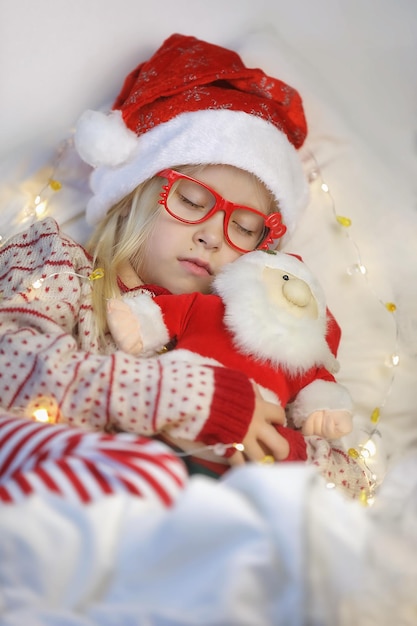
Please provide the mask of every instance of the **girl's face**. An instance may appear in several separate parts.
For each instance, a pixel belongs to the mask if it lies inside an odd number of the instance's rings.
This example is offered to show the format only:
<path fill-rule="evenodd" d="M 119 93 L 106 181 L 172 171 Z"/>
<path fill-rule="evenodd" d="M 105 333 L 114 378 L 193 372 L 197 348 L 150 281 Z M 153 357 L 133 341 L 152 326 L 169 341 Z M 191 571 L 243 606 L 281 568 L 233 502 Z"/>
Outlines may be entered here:
<path fill-rule="evenodd" d="M 175 294 L 198 292 L 209 293 L 213 279 L 224 265 L 237 259 L 242 254 L 228 245 L 224 237 L 223 222 L 224 214 L 220 211 L 201 224 L 183 224 L 163 210 L 158 216 L 151 234 L 148 240 L 144 262 L 136 270 L 144 284 L 156 284 L 165 288 Z M 271 202 L 269 192 L 256 182 L 251 174 L 231 166 L 219 165 L 207 165 L 200 171 L 197 178 L 229 201 L 247 206 L 268 214 Z"/>

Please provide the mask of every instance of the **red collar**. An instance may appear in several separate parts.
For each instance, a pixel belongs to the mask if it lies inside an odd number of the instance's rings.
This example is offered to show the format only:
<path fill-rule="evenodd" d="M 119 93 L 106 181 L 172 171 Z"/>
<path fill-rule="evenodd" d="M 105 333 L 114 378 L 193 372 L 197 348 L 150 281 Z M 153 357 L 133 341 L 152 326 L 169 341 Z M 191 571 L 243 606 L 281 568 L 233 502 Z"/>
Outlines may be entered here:
<path fill-rule="evenodd" d="M 122 293 L 129 293 L 137 291 L 142 292 L 146 292 L 153 297 L 161 295 L 172 295 L 170 291 L 160 286 L 151 284 L 146 284 L 130 288 L 125 285 L 118 276 L 117 281 L 118 285 Z"/>

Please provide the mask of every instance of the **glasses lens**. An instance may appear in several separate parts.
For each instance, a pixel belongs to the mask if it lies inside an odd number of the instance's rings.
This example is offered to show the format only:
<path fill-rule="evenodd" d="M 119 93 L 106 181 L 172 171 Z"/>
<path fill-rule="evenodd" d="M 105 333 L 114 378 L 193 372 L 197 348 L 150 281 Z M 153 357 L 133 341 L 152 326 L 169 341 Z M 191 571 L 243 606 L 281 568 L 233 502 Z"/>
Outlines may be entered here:
<path fill-rule="evenodd" d="M 177 217 L 192 222 L 197 222 L 203 219 L 208 212 L 214 207 L 216 200 L 213 194 L 207 189 L 197 182 L 192 181 L 185 179 L 178 179 L 172 186 L 167 199 L 167 206 L 170 212 Z"/>
<path fill-rule="evenodd" d="M 216 198 L 212 192 L 197 181 L 179 178 L 172 185 L 167 197 L 166 204 L 169 212 L 175 217 L 190 223 L 197 223 L 203 221 L 216 205 Z M 227 226 L 227 234 L 230 243 L 241 250 L 248 251 L 254 250 L 261 244 L 268 232 L 264 217 L 244 207 L 234 209 L 230 214 L 226 207 L 224 219 Z"/>
<path fill-rule="evenodd" d="M 241 208 L 233 211 L 229 219 L 227 233 L 230 240 L 234 245 L 246 251 L 250 251 L 255 250 L 265 237 L 267 233 L 264 218 L 257 214 L 247 209 Z"/>

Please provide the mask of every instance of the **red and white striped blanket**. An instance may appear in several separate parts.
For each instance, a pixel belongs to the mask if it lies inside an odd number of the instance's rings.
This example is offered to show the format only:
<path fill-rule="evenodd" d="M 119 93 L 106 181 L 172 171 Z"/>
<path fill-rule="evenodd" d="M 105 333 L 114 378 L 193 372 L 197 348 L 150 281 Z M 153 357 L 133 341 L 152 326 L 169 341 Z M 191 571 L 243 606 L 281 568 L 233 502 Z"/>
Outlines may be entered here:
<path fill-rule="evenodd" d="M 33 493 L 56 493 L 73 502 L 90 503 L 105 495 L 124 492 L 143 498 L 157 501 L 166 506 L 170 506 L 184 486 L 187 474 L 183 463 L 162 443 L 142 437 L 124 433 L 116 434 L 106 434 L 91 432 L 62 425 L 44 424 L 21 418 L 0 414 L 0 501 L 7 503 L 16 503 Z"/>

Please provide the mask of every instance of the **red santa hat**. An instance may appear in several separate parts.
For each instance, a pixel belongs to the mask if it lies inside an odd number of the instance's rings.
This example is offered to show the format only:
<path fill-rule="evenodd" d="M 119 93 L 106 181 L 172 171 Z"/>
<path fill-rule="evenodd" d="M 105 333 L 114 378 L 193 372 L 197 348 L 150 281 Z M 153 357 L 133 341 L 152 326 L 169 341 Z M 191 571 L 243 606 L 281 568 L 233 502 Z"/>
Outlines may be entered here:
<path fill-rule="evenodd" d="M 296 90 L 280 80 L 267 76 L 261 69 L 248 69 L 235 52 L 188 36 L 175 34 L 168 38 L 149 60 L 142 63 L 128 75 L 110 113 L 87 111 L 81 116 L 76 128 L 75 145 L 82 159 L 94 167 L 90 182 L 93 194 L 87 208 L 87 219 L 92 225 L 101 220 L 110 208 L 138 185 L 165 168 L 189 164 L 229 164 L 255 174 L 272 193 L 278 202 L 287 230 L 291 232 L 307 200 L 307 184 L 297 150 L 303 144 L 307 131 L 301 98 Z"/>

